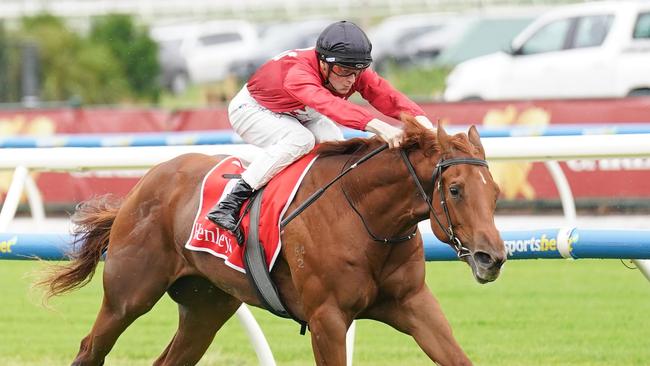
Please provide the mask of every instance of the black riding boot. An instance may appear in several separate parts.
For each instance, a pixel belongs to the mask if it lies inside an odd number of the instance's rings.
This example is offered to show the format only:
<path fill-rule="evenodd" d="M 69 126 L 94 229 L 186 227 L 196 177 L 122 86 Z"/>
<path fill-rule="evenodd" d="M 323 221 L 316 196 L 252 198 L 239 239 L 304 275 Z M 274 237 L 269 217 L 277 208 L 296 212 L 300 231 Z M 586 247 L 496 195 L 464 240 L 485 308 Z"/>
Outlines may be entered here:
<path fill-rule="evenodd" d="M 239 179 L 230 193 L 207 214 L 208 219 L 217 225 L 235 234 L 240 245 L 243 244 L 243 234 L 237 224 L 239 220 L 239 214 L 244 201 L 251 197 L 253 190 L 243 179 Z"/>

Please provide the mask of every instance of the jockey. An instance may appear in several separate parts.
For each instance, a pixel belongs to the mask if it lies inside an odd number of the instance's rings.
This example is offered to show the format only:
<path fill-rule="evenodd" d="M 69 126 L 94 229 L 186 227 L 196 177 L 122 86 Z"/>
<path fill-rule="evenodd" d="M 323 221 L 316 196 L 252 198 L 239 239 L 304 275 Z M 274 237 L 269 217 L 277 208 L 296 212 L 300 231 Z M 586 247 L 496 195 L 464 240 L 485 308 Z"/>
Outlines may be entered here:
<path fill-rule="evenodd" d="M 234 130 L 247 143 L 264 148 L 262 153 L 254 159 L 235 184 L 231 192 L 208 213 L 207 218 L 219 226 L 234 233 L 241 244 L 243 236 L 237 225 L 241 208 L 244 202 L 281 170 L 312 150 L 316 143 L 343 139 L 343 135 L 336 123 L 355 129 L 373 132 L 394 148 L 400 145 L 403 131 L 375 117 L 367 110 L 346 100 L 356 91 L 379 111 L 397 119 L 402 112 L 415 116 L 418 122 L 429 128 L 433 128 L 421 108 L 398 91 L 369 67 L 372 61 L 371 54 L 372 46 L 366 34 L 356 25 L 350 22 L 340 21 L 330 25 L 322 31 L 317 40 L 316 48 L 300 49 L 284 52 L 263 64 L 231 101 L 228 108 L 229 118 Z"/>

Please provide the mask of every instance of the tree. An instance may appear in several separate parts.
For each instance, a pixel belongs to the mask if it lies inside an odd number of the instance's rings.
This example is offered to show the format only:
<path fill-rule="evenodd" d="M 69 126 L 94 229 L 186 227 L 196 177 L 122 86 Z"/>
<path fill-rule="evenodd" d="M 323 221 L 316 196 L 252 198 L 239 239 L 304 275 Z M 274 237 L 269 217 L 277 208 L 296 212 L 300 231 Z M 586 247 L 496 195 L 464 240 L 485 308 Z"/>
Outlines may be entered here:
<path fill-rule="evenodd" d="M 86 103 L 112 103 L 130 98 L 131 94 L 127 80 L 122 69 L 110 50 L 104 45 L 97 45 L 83 39 L 78 35 L 67 28 L 61 19 L 50 15 L 38 15 L 38 16 L 23 18 L 21 36 L 24 42 L 33 42 L 38 46 L 41 69 L 42 99 L 58 101 L 65 100 L 78 96 Z"/>
<path fill-rule="evenodd" d="M 9 101 L 9 79 L 8 75 L 9 71 L 8 50 L 8 43 L 6 39 L 4 27 L 4 23 L 0 21 L 0 102 L 5 102 Z"/>
<path fill-rule="evenodd" d="M 15 103 L 21 101 L 22 91 L 21 78 L 22 66 L 20 43 L 16 42 L 16 37 L 4 27 L 3 23 L 0 21 L 0 102 L 9 103 Z"/>
<path fill-rule="evenodd" d="M 158 79 L 160 68 L 157 57 L 157 44 L 150 38 L 146 29 L 136 27 L 131 16 L 116 14 L 102 17 L 94 22 L 91 31 L 90 39 L 93 43 L 105 45 L 110 51 L 123 70 L 128 81 L 130 88 L 137 96 L 154 101 L 158 99 L 161 91 Z"/>

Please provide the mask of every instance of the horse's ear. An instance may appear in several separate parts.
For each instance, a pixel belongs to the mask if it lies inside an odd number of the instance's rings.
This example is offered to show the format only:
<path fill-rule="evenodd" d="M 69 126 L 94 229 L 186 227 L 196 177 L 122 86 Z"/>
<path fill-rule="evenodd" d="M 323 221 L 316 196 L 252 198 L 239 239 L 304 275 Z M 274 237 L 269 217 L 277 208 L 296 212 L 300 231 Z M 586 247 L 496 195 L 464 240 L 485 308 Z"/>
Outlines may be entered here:
<path fill-rule="evenodd" d="M 480 136 L 478 131 L 474 124 L 469 129 L 468 134 L 469 140 L 471 144 L 475 147 L 476 147 L 479 152 L 480 157 L 485 160 L 485 152 L 482 144 L 480 140 Z"/>
<path fill-rule="evenodd" d="M 450 139 L 449 135 L 446 132 L 442 126 L 442 124 L 439 119 L 437 122 L 436 134 L 437 136 L 437 141 L 440 147 L 441 151 L 441 153 L 449 153 L 450 151 L 449 139 Z"/>

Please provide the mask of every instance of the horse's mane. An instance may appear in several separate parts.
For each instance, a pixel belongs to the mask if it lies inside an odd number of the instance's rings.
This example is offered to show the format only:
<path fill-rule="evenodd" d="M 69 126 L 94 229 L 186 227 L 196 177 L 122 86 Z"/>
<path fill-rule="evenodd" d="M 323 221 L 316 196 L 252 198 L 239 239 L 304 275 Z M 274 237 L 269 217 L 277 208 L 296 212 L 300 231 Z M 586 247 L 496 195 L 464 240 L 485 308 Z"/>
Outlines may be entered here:
<path fill-rule="evenodd" d="M 442 150 L 437 138 L 435 131 L 426 128 L 419 123 L 411 116 L 402 116 L 401 120 L 404 124 L 404 136 L 401 148 L 408 151 L 421 149 L 426 156 L 430 156 Z M 366 152 L 371 149 L 380 146 L 383 142 L 377 137 L 369 138 L 354 138 L 349 140 L 325 142 L 319 145 L 316 152 L 321 156 L 325 156 L 342 155 Z M 475 149 L 469 141 L 467 135 L 463 133 L 459 133 L 450 137 L 449 144 L 456 149 L 469 154 L 475 153 Z"/>

